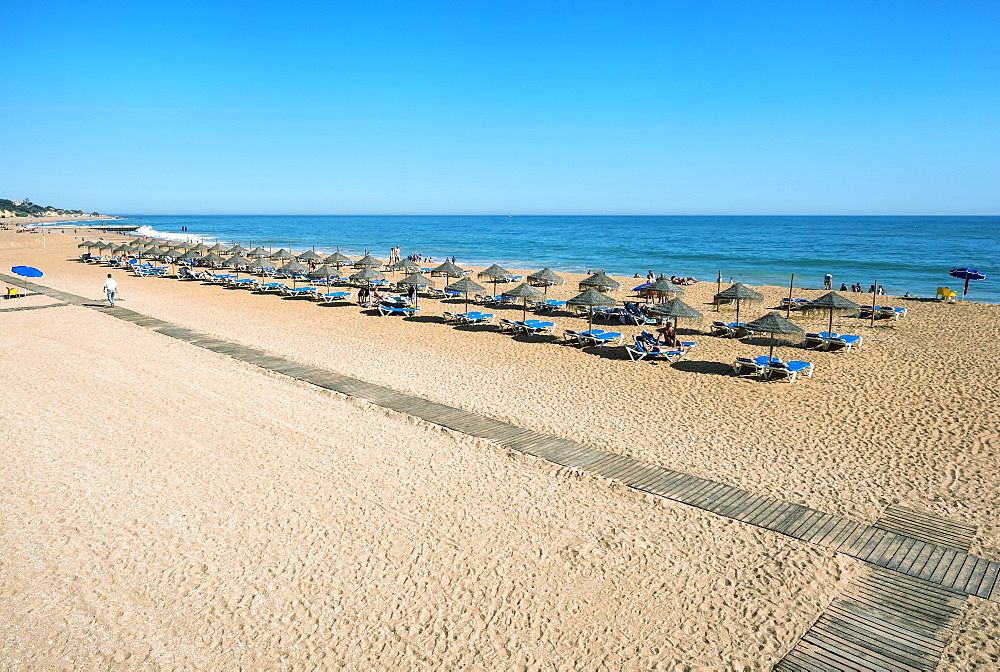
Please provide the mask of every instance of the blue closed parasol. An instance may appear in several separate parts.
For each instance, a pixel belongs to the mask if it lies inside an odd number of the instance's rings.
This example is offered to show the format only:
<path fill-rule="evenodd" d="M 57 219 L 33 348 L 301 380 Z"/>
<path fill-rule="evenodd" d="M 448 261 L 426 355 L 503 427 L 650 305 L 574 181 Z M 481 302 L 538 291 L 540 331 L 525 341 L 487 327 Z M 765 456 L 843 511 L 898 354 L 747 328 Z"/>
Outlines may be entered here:
<path fill-rule="evenodd" d="M 986 279 L 986 275 L 976 270 L 968 268 L 950 270 L 949 276 L 965 280 L 963 295 L 963 297 L 967 295 L 970 280 L 982 280 Z"/>

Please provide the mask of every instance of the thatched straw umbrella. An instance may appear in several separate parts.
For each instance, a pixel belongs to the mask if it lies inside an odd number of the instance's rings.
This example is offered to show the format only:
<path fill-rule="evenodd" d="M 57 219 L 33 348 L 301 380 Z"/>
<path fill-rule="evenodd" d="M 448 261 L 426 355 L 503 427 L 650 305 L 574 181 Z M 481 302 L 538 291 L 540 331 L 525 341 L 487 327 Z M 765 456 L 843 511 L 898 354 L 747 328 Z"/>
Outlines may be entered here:
<path fill-rule="evenodd" d="M 648 296 L 656 296 L 662 303 L 667 297 L 674 298 L 684 293 L 684 289 L 674 284 L 662 276 L 651 283 L 650 283 L 642 289 L 642 292 Z"/>
<path fill-rule="evenodd" d="M 284 261 L 286 262 L 295 259 L 295 256 L 284 248 L 280 248 L 278 252 L 275 252 L 267 255 L 271 260 L 278 261 Z"/>
<path fill-rule="evenodd" d="M 602 271 L 600 271 L 585 279 L 579 283 L 580 292 L 592 287 L 602 293 L 608 291 L 617 290 L 621 288 L 621 283 L 612 279 Z"/>
<path fill-rule="evenodd" d="M 250 251 L 245 248 L 239 244 L 235 244 L 235 245 L 225 250 L 224 253 L 228 255 L 244 255 Z"/>
<path fill-rule="evenodd" d="M 269 260 L 262 258 L 258 258 L 249 265 L 249 268 L 254 269 L 259 275 L 264 276 L 263 269 L 273 269 L 277 266 Z"/>
<path fill-rule="evenodd" d="M 531 285 L 536 287 L 540 286 L 544 288 L 545 295 L 546 293 L 549 286 L 559 285 L 564 283 L 564 279 L 555 273 L 550 268 L 546 267 L 541 270 L 527 276 L 528 281 Z"/>
<path fill-rule="evenodd" d="M 321 279 L 328 285 L 331 277 L 339 277 L 339 272 L 331 268 L 327 265 L 323 265 L 316 269 L 309 272 L 308 277 L 315 279 Z"/>
<path fill-rule="evenodd" d="M 833 334 L 833 326 L 834 314 L 846 315 L 849 314 L 856 315 L 860 310 L 860 306 L 852 301 L 834 292 L 830 292 L 805 305 L 806 311 L 821 310 L 829 310 L 829 319 L 828 332 Z"/>
<path fill-rule="evenodd" d="M 430 271 L 432 277 L 440 275 L 450 278 L 452 277 L 459 278 L 464 275 L 464 270 L 454 264 L 450 261 L 447 261 Z"/>
<path fill-rule="evenodd" d="M 404 271 L 409 274 L 419 273 L 421 269 L 417 264 L 408 258 L 405 258 L 394 263 L 390 268 L 393 272 L 400 270 Z"/>
<path fill-rule="evenodd" d="M 261 258 L 268 257 L 271 253 L 263 247 L 258 246 L 246 254 L 247 257 L 254 258 Z"/>
<path fill-rule="evenodd" d="M 776 335 L 786 336 L 785 340 L 793 342 L 800 342 L 805 333 L 803 329 L 780 316 L 778 312 L 773 311 L 747 324 L 746 328 L 757 333 L 761 332 L 770 334 L 770 345 L 769 358 L 773 358 Z"/>
<path fill-rule="evenodd" d="M 323 260 L 325 264 L 331 264 L 335 266 L 339 275 L 340 267 L 343 265 L 353 263 L 348 257 L 340 253 L 338 248 L 338 251 L 330 255 Z"/>
<path fill-rule="evenodd" d="M 501 294 L 506 297 L 508 296 L 523 299 L 523 309 L 522 320 L 526 319 L 526 304 L 529 299 L 537 299 L 542 297 L 543 293 L 526 283 L 523 283 L 512 289 L 504 292 Z"/>
<path fill-rule="evenodd" d="M 251 260 L 240 255 L 233 255 L 225 260 L 226 265 L 231 267 L 235 270 L 238 280 L 239 278 L 240 267 L 245 268 L 251 265 Z"/>
<path fill-rule="evenodd" d="M 433 281 L 419 273 L 414 273 L 409 275 L 408 275 L 397 282 L 397 284 L 409 286 L 413 287 L 424 286 L 434 287 L 436 285 Z M 415 298 L 414 306 L 419 306 L 418 299 Z M 415 292 L 413 297 L 416 297 Z"/>
<path fill-rule="evenodd" d="M 197 243 L 188 249 L 197 252 L 205 252 L 209 250 L 208 246 L 203 243 Z"/>
<path fill-rule="evenodd" d="M 648 313 L 654 316 L 673 317 L 675 329 L 679 318 L 692 319 L 699 319 L 704 318 L 702 314 L 682 301 L 678 297 L 664 303 L 656 305 L 648 309 Z"/>
<path fill-rule="evenodd" d="M 468 305 L 469 301 L 468 296 L 468 292 L 474 292 L 485 291 L 485 288 L 477 283 L 468 278 L 463 278 L 445 287 L 445 289 L 449 291 L 460 292 L 465 295 L 465 306 L 466 314 L 468 311 Z"/>
<path fill-rule="evenodd" d="M 737 305 L 736 312 L 736 323 L 739 323 L 739 313 L 742 302 L 758 302 L 763 300 L 763 295 L 751 289 L 747 286 L 741 283 L 736 283 L 714 296 L 715 300 L 735 300 Z"/>
<path fill-rule="evenodd" d="M 300 262 L 307 262 L 305 263 L 315 262 L 323 260 L 323 257 L 317 253 L 313 250 L 309 250 L 296 256 Z"/>
<path fill-rule="evenodd" d="M 362 270 L 350 276 L 350 279 L 359 282 L 364 282 L 370 285 L 375 281 L 380 280 L 384 280 L 385 276 L 381 272 L 377 271 L 370 267 L 364 267 Z"/>
<path fill-rule="evenodd" d="M 213 252 L 212 251 L 199 259 L 199 260 L 202 265 L 217 264 L 221 264 L 225 262 L 225 259 L 219 255 Z"/>
<path fill-rule="evenodd" d="M 494 294 L 496 294 L 497 288 L 497 284 L 501 281 L 506 281 L 514 276 L 511 272 L 496 264 L 494 264 L 476 275 L 481 278 L 488 278 L 494 283 Z"/>
<path fill-rule="evenodd" d="M 366 253 L 366 255 L 359 260 L 352 263 L 356 267 L 375 267 L 383 265 L 381 261 L 377 259 Z"/>
<path fill-rule="evenodd" d="M 226 250 L 226 246 L 220 242 L 215 244 L 208 248 L 210 251 L 218 253 L 224 252 Z"/>
<path fill-rule="evenodd" d="M 589 330 L 592 330 L 593 324 L 593 315 L 595 307 L 612 307 L 616 305 L 616 300 L 591 287 L 587 289 L 580 294 L 566 301 L 568 305 L 588 307 Z"/>
<path fill-rule="evenodd" d="M 298 261 L 292 260 L 279 268 L 280 271 L 292 274 L 293 289 L 295 288 L 298 275 L 308 272 L 308 267 Z"/>

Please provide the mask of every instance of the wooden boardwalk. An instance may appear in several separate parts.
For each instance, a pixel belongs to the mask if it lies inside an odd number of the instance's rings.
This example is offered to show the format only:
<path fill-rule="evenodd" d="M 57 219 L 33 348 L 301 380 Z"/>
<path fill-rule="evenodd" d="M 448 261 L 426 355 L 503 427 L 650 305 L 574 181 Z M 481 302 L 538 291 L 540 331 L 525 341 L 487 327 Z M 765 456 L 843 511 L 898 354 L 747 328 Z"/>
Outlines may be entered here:
<path fill-rule="evenodd" d="M 834 600 L 797 644 L 774 668 L 778 672 L 852 670 L 936 670 L 942 653 L 951 636 L 952 628 L 968 596 L 963 593 L 883 569 L 873 568 L 869 574 L 854 581 Z"/>
<path fill-rule="evenodd" d="M 71 304 L 87 307 L 232 358 L 330 390 L 363 400 L 572 469 L 619 481 L 627 486 L 843 553 L 875 566 L 953 591 L 1000 602 L 1000 563 L 971 555 L 963 544 L 975 533 L 967 526 L 949 522 L 949 528 L 932 526 L 926 514 L 901 507 L 890 507 L 883 519 L 871 526 L 803 506 L 579 444 L 569 440 L 534 431 L 277 356 L 227 340 L 216 338 L 120 307 L 111 308 L 99 302 L 27 282 L 30 289 Z"/>
<path fill-rule="evenodd" d="M 897 567 L 873 568 L 869 574 L 854 581 L 829 606 L 798 643 L 774 668 L 780 672 L 835 670 L 935 670 L 951 634 L 951 629 L 969 593 L 899 573 Z M 976 531 L 975 527 L 897 505 L 889 506 L 875 525 L 876 529 L 921 535 L 920 541 L 927 543 L 938 542 L 937 548 L 944 548 L 945 541 L 957 552 L 968 552 Z M 912 545 L 901 562 L 906 561 L 916 546 Z M 918 551 L 911 564 L 922 554 Z"/>

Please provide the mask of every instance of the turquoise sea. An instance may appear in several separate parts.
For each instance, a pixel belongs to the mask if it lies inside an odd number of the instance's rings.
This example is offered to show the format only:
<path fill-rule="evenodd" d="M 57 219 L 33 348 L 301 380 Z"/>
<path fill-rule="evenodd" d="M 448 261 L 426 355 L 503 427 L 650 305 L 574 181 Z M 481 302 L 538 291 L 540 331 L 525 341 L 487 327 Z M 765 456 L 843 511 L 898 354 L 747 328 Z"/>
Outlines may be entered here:
<path fill-rule="evenodd" d="M 380 258 L 387 258 L 391 247 L 399 245 L 404 256 L 415 252 L 439 262 L 453 255 L 459 264 L 484 265 L 495 263 L 511 268 L 539 269 L 547 265 L 555 270 L 580 273 L 596 267 L 618 275 L 646 274 L 647 270 L 714 281 L 721 270 L 724 283 L 731 279 L 749 284 L 787 285 L 793 272 L 800 287 L 821 287 L 824 274 L 832 273 L 835 285 L 860 283 L 866 291 L 876 280 L 891 294 L 934 295 L 937 286 L 949 286 L 961 293 L 961 281 L 947 276 L 950 268 L 971 267 L 986 273 L 988 279 L 970 284 L 969 300 L 1000 304 L 1000 285 L 995 276 L 1000 258 L 1000 217 L 776 216 L 179 216 L 128 215 L 130 223 L 149 228 L 142 231 L 156 234 L 197 236 L 210 241 L 291 248 L 297 252 L 314 246 L 319 251 L 360 255 L 367 251 Z"/>

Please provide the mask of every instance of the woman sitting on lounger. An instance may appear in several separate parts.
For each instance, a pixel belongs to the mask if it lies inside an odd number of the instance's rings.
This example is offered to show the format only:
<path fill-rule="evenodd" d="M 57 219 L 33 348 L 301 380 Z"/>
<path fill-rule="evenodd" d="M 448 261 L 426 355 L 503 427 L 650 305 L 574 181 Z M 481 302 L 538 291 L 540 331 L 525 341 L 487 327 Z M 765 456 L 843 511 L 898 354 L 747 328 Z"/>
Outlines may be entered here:
<path fill-rule="evenodd" d="M 656 343 L 659 345 L 664 345 L 670 347 L 681 347 L 681 344 L 677 338 L 676 333 L 676 326 L 672 323 L 668 323 L 664 326 L 656 331 L 660 336 Z"/>

